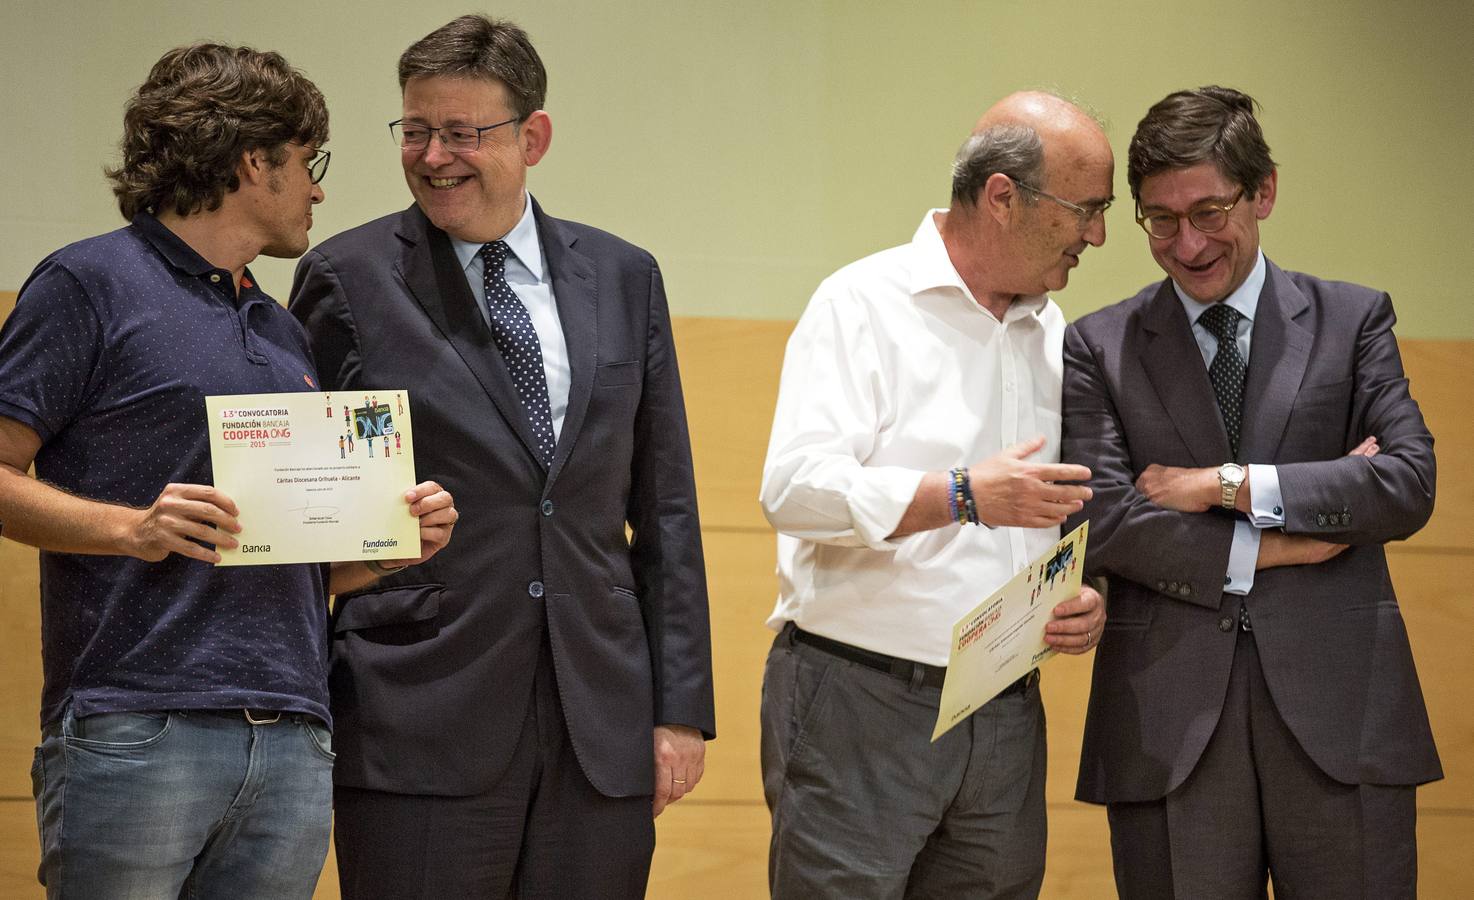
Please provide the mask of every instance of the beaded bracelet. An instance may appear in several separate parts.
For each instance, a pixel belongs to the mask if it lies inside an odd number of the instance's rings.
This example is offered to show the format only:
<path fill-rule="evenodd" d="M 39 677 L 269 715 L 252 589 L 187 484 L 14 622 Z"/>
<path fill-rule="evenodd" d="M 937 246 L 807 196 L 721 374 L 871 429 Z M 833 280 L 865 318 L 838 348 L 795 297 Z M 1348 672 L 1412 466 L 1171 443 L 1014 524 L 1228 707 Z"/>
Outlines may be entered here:
<path fill-rule="evenodd" d="M 966 468 L 962 468 L 956 471 L 961 471 L 960 489 L 967 524 L 980 525 L 975 502 L 970 483 L 970 474 Z"/>
<path fill-rule="evenodd" d="M 960 524 L 966 524 L 969 520 L 966 504 L 971 493 L 967 490 L 968 478 L 966 468 L 954 468 L 949 471 L 949 507 L 953 520 Z"/>

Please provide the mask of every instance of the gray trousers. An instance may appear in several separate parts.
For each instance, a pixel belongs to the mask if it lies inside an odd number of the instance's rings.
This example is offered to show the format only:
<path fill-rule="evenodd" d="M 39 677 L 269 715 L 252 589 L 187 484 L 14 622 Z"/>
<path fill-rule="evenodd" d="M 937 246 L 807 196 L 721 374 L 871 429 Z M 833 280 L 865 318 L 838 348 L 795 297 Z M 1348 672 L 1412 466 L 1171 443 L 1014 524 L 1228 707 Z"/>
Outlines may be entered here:
<path fill-rule="evenodd" d="M 1323 773 L 1308 756 L 1278 714 L 1263 675 L 1252 633 L 1239 632 L 1230 682 L 1218 725 L 1195 769 L 1177 789 L 1157 801 L 1108 804 L 1118 896 L 1132 900 L 1264 900 L 1270 876 L 1278 900 L 1410 900 L 1416 896 L 1415 789 L 1408 785 L 1340 784 Z"/>
<path fill-rule="evenodd" d="M 843 660 L 793 639 L 786 628 L 770 650 L 763 679 L 761 758 L 765 793 L 773 824 L 769 864 L 770 889 L 774 898 L 862 900 L 866 898 L 1037 898 L 1043 878 L 1046 837 L 1044 790 L 1046 767 L 1045 721 L 1037 680 L 1024 691 L 997 698 L 934 743 L 929 741 L 938 713 L 940 689 L 913 685 L 892 675 Z"/>

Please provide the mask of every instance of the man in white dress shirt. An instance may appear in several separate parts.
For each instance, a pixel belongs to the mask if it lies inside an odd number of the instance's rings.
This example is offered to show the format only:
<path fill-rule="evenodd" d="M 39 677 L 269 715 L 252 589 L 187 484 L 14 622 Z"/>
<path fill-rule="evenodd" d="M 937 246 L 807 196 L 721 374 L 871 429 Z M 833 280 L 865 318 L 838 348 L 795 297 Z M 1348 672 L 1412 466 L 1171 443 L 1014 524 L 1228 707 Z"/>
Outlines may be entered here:
<path fill-rule="evenodd" d="M 1035 897 L 1042 881 L 1045 841 L 1045 728 L 1036 670 L 935 742 L 931 742 L 953 622 L 1059 539 L 1059 525 L 1089 497 L 1087 467 L 1058 464 L 1064 318 L 1045 292 L 1062 289 L 1085 248 L 1105 243 L 1104 212 L 1112 200 L 1113 155 L 1101 127 L 1080 108 L 1051 95 L 1021 92 L 989 109 L 956 157 L 950 209 L 927 212 L 911 242 L 843 267 L 820 285 L 789 342 L 762 488 L 762 506 L 779 535 L 780 597 L 769 624 L 780 632 L 768 659 L 763 688 L 762 759 L 766 798 L 773 818 L 769 884 L 775 897 Z M 1098 641 L 1105 615 L 1101 597 L 1088 588 L 1055 608 L 1046 639 L 1062 653 L 1085 653 Z"/>

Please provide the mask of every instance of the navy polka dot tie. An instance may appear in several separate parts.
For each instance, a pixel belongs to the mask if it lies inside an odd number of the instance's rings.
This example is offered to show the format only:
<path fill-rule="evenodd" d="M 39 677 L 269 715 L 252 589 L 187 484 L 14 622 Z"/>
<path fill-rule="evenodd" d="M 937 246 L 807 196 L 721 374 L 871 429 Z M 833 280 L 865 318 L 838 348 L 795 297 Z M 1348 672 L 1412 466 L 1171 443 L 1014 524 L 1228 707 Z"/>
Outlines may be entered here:
<path fill-rule="evenodd" d="M 1233 458 L 1238 457 L 1246 372 L 1246 364 L 1237 347 L 1237 327 L 1242 314 L 1223 303 L 1216 303 L 1203 312 L 1198 320 L 1217 340 L 1218 348 L 1208 370 L 1228 436 Z"/>
<path fill-rule="evenodd" d="M 549 397 L 539 340 L 526 308 L 505 280 L 505 262 L 510 249 L 504 241 L 483 244 L 480 253 L 483 259 L 485 296 L 493 336 L 506 364 L 531 425 L 538 453 L 544 465 L 549 465 L 554 455 L 555 439 L 552 423 Z"/>

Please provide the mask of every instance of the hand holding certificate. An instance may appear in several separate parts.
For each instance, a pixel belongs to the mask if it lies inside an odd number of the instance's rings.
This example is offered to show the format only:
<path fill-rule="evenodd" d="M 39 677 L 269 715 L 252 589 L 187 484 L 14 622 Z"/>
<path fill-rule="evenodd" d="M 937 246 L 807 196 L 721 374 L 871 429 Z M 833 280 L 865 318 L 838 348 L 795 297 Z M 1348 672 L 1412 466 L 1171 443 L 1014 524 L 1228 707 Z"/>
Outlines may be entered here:
<path fill-rule="evenodd" d="M 949 659 L 933 741 L 997 695 L 1000 691 L 1058 652 L 1045 640 L 1046 628 L 1054 618 L 1055 605 L 1080 593 L 1089 522 L 1084 522 L 954 625 Z M 1081 651 L 1092 643 L 1087 630 L 1085 644 Z"/>
<path fill-rule="evenodd" d="M 405 391 L 382 391 L 359 397 L 311 392 L 206 397 L 215 486 L 235 501 L 242 530 L 236 548 L 217 547 L 222 566 L 414 558 L 421 556 L 420 525 L 405 502 L 405 492 L 415 486 L 411 419 Z"/>

